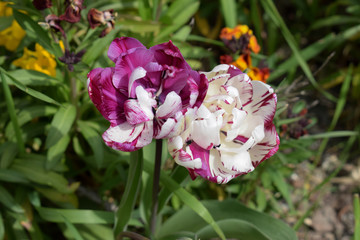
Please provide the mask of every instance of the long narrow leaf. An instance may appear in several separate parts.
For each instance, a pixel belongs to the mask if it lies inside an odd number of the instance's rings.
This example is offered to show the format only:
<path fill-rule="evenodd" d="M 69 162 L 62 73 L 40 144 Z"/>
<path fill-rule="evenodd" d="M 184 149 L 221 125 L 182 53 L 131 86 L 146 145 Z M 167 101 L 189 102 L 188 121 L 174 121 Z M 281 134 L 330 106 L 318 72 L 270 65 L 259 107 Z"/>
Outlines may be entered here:
<path fill-rule="evenodd" d="M 49 222 L 53 222 L 64 223 L 64 217 L 70 222 L 74 224 L 110 224 L 114 223 L 114 213 L 110 212 L 95 210 L 61 209 L 49 208 L 41 207 L 37 207 L 36 209 L 42 219 Z"/>
<path fill-rule="evenodd" d="M 51 123 L 51 127 L 45 142 L 46 148 L 49 148 L 56 144 L 58 141 L 68 133 L 74 122 L 76 115 L 76 110 L 75 106 L 71 105 L 67 105 L 64 107 L 60 107 L 59 111 L 55 114 L 53 119 Z"/>
<path fill-rule="evenodd" d="M 42 101 L 57 105 L 61 105 L 57 101 L 42 93 L 26 86 L 16 79 L 11 75 L 7 73 L 4 69 L 0 67 L 0 71 L 3 71 L 7 77 L 9 77 L 12 82 L 17 88 L 30 95 Z"/>
<path fill-rule="evenodd" d="M 78 230 L 76 228 L 67 218 L 63 216 L 64 222 L 72 236 L 75 240 L 83 240 L 83 238 L 80 234 Z"/>
<path fill-rule="evenodd" d="M 59 57 L 63 54 L 59 45 L 54 45 L 54 47 L 51 43 L 51 40 L 47 33 L 41 27 L 38 23 L 37 23 L 30 17 L 25 14 L 18 11 L 14 10 L 13 15 L 16 20 L 20 25 L 26 32 L 29 37 L 37 41 L 38 42 L 49 51 L 55 55 L 57 57 Z"/>
<path fill-rule="evenodd" d="M 359 194 L 355 194 L 354 197 L 353 201 L 354 211 L 355 225 L 354 230 L 355 228 L 354 236 L 354 240 L 360 240 L 360 203 Z"/>
<path fill-rule="evenodd" d="M 221 8 L 225 21 L 227 27 L 234 28 L 237 24 L 236 6 L 235 0 L 221 0 Z"/>
<path fill-rule="evenodd" d="M 0 213 L 0 239 L 4 239 L 5 232 L 5 228 L 3 218 L 1 212 Z"/>
<path fill-rule="evenodd" d="M 21 152 L 25 152 L 25 148 L 23 139 L 22 138 L 21 129 L 20 129 L 16 115 L 14 103 L 10 89 L 8 85 L 2 68 L 0 68 L 0 72 L 1 76 L 2 84 L 4 90 L 5 102 L 6 100 L 7 107 L 10 117 L 13 127 L 14 128 L 18 146 Z"/>
<path fill-rule="evenodd" d="M 131 152 L 130 159 L 130 166 L 128 174 L 127 185 L 126 183 L 125 191 L 123 195 L 117 213 L 116 211 L 115 220 L 114 233 L 116 237 L 120 233 L 126 229 L 126 228 L 135 204 L 140 189 L 143 164 L 143 156 L 142 149 L 135 152 Z"/>
<path fill-rule="evenodd" d="M 15 201 L 11 194 L 3 187 L 0 184 L 0 203 L 12 211 L 18 213 L 23 213 L 24 211 L 22 207 L 16 202 Z"/>
<path fill-rule="evenodd" d="M 340 93 L 339 99 L 336 106 L 334 115 L 330 124 L 328 131 L 329 132 L 333 131 L 342 113 L 347 100 L 347 96 L 350 88 L 352 77 L 353 66 L 350 66 L 347 73 L 344 81 L 341 88 Z M 315 166 L 319 162 L 322 155 L 327 145 L 329 138 L 325 138 L 321 143 L 321 144 L 317 153 L 316 160 L 315 158 L 314 164 Z"/>
<path fill-rule="evenodd" d="M 263 6 L 265 10 L 269 15 L 277 26 L 280 28 L 286 41 L 293 52 L 295 57 L 299 63 L 299 64 L 306 76 L 314 87 L 326 97 L 330 100 L 335 102 L 336 98 L 332 95 L 321 88 L 316 81 L 310 69 L 310 68 L 304 59 L 301 55 L 294 37 L 293 36 L 287 27 L 281 16 L 276 8 L 274 4 L 271 0 L 261 0 Z"/>
<path fill-rule="evenodd" d="M 210 225 L 212 226 L 212 227 L 221 239 L 226 239 L 226 238 L 223 232 L 213 218 L 206 207 L 198 200 L 192 195 L 183 188 L 175 181 L 167 175 L 166 174 L 162 172 L 160 177 L 160 181 L 164 186 L 166 188 L 177 195 L 181 200 L 195 212 Z M 144 170 L 150 175 L 152 175 L 151 167 L 149 162 L 145 161 L 144 164 Z"/>

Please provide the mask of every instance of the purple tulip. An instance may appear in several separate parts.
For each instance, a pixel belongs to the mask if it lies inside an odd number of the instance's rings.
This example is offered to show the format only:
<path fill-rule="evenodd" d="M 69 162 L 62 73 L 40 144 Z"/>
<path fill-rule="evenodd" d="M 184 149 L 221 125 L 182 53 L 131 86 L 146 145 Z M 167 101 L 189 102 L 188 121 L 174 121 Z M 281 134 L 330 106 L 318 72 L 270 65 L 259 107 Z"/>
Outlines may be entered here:
<path fill-rule="evenodd" d="M 225 183 L 238 176 L 250 172 L 263 161 L 275 154 L 279 146 L 279 138 L 273 123 L 277 100 L 276 95 L 270 86 L 259 81 L 251 81 L 247 75 L 233 66 L 223 64 L 216 67 L 210 72 L 206 73 L 209 83 L 208 91 L 203 103 L 199 108 L 194 119 L 189 126 L 181 135 L 173 137 L 168 140 L 168 150 L 178 164 L 187 168 L 193 179 L 199 176 L 216 183 Z"/>
<path fill-rule="evenodd" d="M 122 37 L 114 40 L 111 44 L 108 51 L 108 57 L 115 63 L 115 67 L 93 69 L 88 75 L 88 89 L 91 100 L 100 112 L 110 123 L 109 129 L 102 135 L 106 144 L 115 149 L 125 151 L 134 151 L 148 145 L 153 138 L 160 139 L 178 136 L 187 128 L 188 121 L 203 101 L 208 87 L 208 81 L 205 75 L 197 73 L 187 64 L 177 47 L 170 42 L 157 45 L 148 49 L 134 38 Z"/>

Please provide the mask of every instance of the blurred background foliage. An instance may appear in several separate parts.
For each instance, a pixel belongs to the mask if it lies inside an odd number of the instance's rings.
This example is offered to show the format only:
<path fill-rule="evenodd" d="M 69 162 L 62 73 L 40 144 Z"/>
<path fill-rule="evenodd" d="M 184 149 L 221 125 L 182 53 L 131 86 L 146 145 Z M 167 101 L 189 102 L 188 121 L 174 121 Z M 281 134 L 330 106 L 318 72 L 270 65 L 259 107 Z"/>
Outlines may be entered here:
<path fill-rule="evenodd" d="M 126 0 L 84 1 L 80 21 L 76 23 L 60 22 L 67 36 L 65 47 L 74 54 L 86 50 L 80 62 L 72 63 L 74 70 L 69 72 L 69 62 L 58 60 L 64 53 L 61 33 L 46 28 L 45 17 L 51 13 L 59 15 L 65 11 L 64 1 L 54 0 L 52 10 L 37 11 L 31 1 L 18 1 L 8 4 L 13 14 L 2 13 L 0 23 L 0 63 L 1 67 L 0 112 L 0 239 L 62 239 L 114 239 L 115 213 L 121 201 L 125 222 L 120 231 L 127 230 L 121 237 L 140 239 L 139 235 L 149 236 L 152 177 L 152 165 L 155 149 L 154 143 L 144 149 L 144 173 L 129 168 L 130 154 L 111 150 L 103 143 L 101 136 L 108 124 L 96 110 L 88 96 L 86 86 L 88 72 L 95 67 L 106 67 L 112 65 L 107 56 L 107 48 L 115 37 L 125 36 L 136 37 L 148 47 L 171 39 L 194 69 L 208 71 L 220 63 L 220 56 L 232 53 L 219 37 L 222 28 L 244 24 L 249 26 L 261 47 L 260 53 L 250 53 L 254 66 L 268 66 L 271 76 L 266 80 L 277 91 L 278 103 L 275 121 L 282 144 L 277 154 L 260 165 L 254 172 L 237 178 L 225 185 L 218 185 L 199 179 L 191 181 L 185 169 L 177 168 L 168 155 L 164 152 L 157 230 L 154 239 L 176 239 L 182 237 L 208 239 L 218 237 L 256 239 L 295 239 L 295 233 L 301 239 L 309 239 L 329 233 L 337 239 L 360 239 L 360 214 L 358 193 L 360 181 L 359 135 L 360 101 L 360 70 L 358 53 L 360 44 L 360 0 L 298 0 L 273 2 L 269 0 L 173 0 Z M 106 25 L 91 29 L 86 18 L 91 7 L 102 11 L 113 9 L 114 25 L 106 36 L 98 38 Z M 124 191 L 132 173 L 141 176 L 139 195 L 125 203 L 121 200 L 132 194 Z M 43 71 L 27 69 L 23 58 L 18 65 L 13 62 L 23 56 L 24 48 L 28 49 L 29 59 L 47 56 L 41 63 Z M 318 211 L 325 205 L 331 206 L 335 219 Z M 11 33 L 5 32 L 15 20 L 21 29 Z M 5 36 L 12 36 L 8 43 L 21 39 L 16 47 L 5 44 Z M 330 221 L 326 230 L 320 227 L 327 224 L 318 220 L 317 215 Z M 202 209 L 207 209 L 211 216 L 206 215 Z M 47 62 L 51 57 L 56 64 Z"/>

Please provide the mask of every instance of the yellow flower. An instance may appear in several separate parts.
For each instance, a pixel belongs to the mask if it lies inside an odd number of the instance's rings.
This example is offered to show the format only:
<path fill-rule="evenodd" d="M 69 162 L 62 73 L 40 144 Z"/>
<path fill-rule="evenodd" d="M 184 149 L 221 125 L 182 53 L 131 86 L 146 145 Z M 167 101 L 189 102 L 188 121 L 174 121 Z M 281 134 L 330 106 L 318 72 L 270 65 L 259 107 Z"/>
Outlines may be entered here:
<path fill-rule="evenodd" d="M 36 43 L 35 47 L 35 51 L 28 50 L 25 46 L 24 51 L 24 53 L 22 57 L 13 61 L 14 65 L 24 69 L 33 70 L 41 72 L 51 76 L 55 76 L 56 74 L 56 63 L 54 55 L 45 50 L 42 46 L 37 43 Z"/>
<path fill-rule="evenodd" d="M 11 25 L 11 26 L 7 28 L 0 32 L 0 46 L 5 46 L 6 49 L 10 51 L 15 51 L 19 45 L 21 41 L 25 35 L 25 32 L 15 20 L 14 20 Z M 0 2 L 0 17 L 7 16 L 11 16 L 12 14 L 12 8 L 8 7 L 7 8 L 7 4 L 12 4 L 10 3 L 4 2 Z"/>

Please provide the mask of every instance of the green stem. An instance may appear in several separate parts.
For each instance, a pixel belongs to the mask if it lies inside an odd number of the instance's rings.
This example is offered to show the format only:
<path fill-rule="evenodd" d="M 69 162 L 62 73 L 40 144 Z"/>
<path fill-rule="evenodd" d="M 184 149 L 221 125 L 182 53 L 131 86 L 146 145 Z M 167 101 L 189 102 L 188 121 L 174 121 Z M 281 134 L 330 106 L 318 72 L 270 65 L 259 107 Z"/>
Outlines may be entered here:
<path fill-rule="evenodd" d="M 150 223 L 150 227 L 151 235 L 154 236 L 156 231 L 156 219 L 158 208 L 158 198 L 159 190 L 160 174 L 161 166 L 162 146 L 162 140 L 157 138 L 156 143 L 155 163 L 154 168 L 153 182 L 152 203 L 152 207 Z"/>
<path fill-rule="evenodd" d="M 18 146 L 21 153 L 24 153 L 25 151 L 25 147 L 21 132 L 20 127 L 18 123 L 17 117 L 16 115 L 14 103 L 10 89 L 7 83 L 6 79 L 4 75 L 3 70 L 0 70 L 1 74 L 2 84 L 3 86 L 5 99 L 7 106 L 8 111 L 10 116 L 11 122 L 12 122 L 16 137 Z"/>
<path fill-rule="evenodd" d="M 114 232 L 115 236 L 119 235 L 121 232 L 125 231 L 129 220 L 130 220 L 131 214 L 135 205 L 140 188 L 142 175 L 143 163 L 143 158 L 142 149 L 130 153 L 130 163 L 127 180 L 124 193 L 123 195 L 117 211 L 115 214 L 115 221 Z"/>

